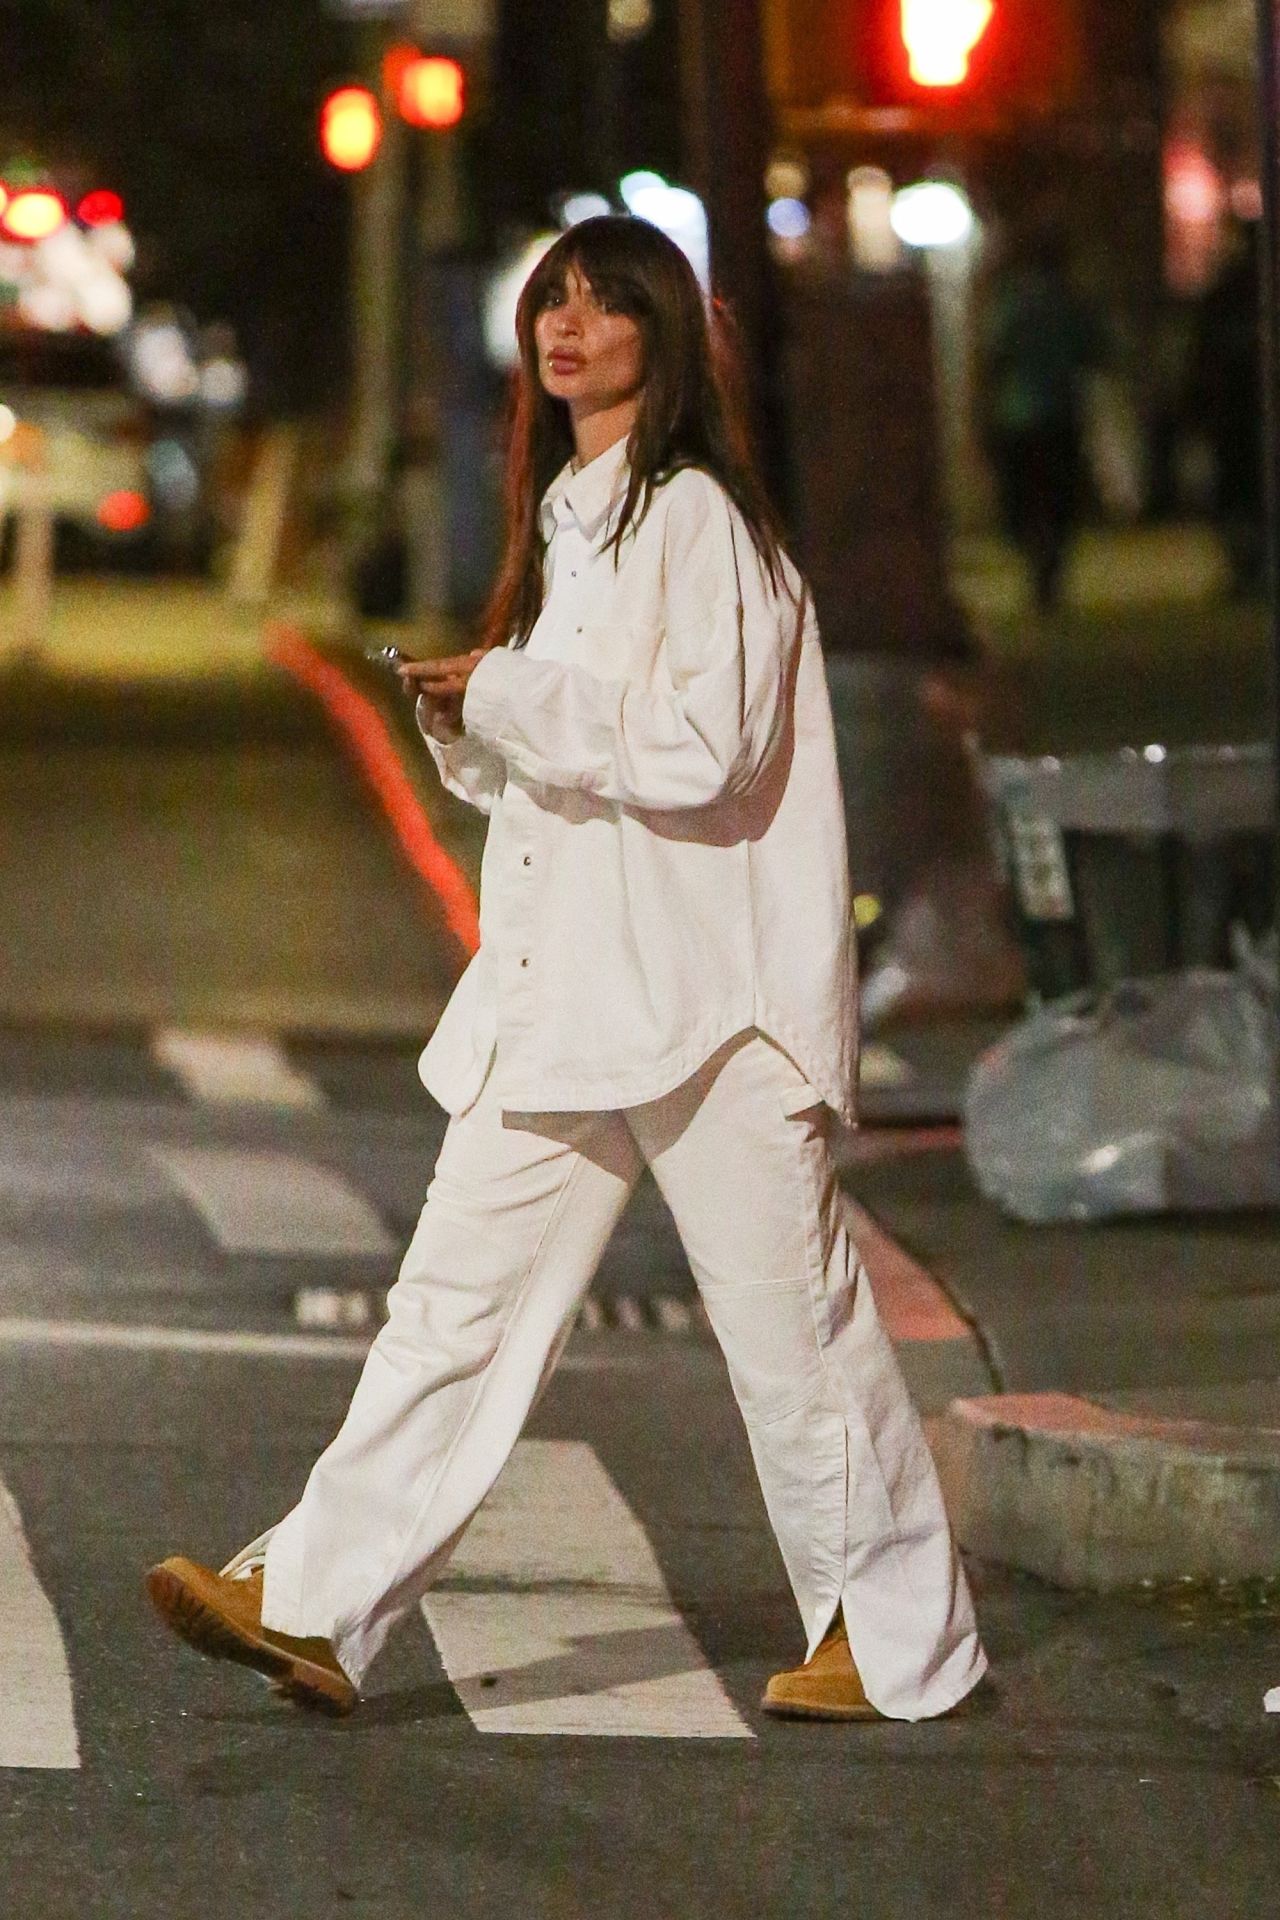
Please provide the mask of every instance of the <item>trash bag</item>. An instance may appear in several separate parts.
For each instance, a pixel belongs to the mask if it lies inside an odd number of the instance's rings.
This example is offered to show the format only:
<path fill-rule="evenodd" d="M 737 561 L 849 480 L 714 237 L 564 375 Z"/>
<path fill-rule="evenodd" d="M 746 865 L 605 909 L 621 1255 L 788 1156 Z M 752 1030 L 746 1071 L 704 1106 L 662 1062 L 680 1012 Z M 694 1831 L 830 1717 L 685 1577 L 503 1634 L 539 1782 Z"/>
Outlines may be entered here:
<path fill-rule="evenodd" d="M 1237 946 L 1240 963 L 1233 971 L 1201 970 L 1128 981 L 1100 996 L 1085 991 L 1035 1011 L 982 1056 L 972 1071 L 965 1102 L 965 1149 L 981 1190 L 1014 1217 L 1030 1222 L 1084 1222 L 1122 1214 L 1264 1207 L 1280 1204 L 1280 1156 L 1274 1090 L 1277 1035 L 1275 964 Z"/>
<path fill-rule="evenodd" d="M 1010 930 L 992 841 L 988 803 L 978 774 L 969 691 L 948 676 L 885 656 L 830 654 L 826 662 L 846 811 L 851 878 L 855 894 L 874 914 L 861 939 L 863 1029 L 872 1032 L 891 1018 L 1016 1006 L 1025 992 L 1025 969 Z"/>

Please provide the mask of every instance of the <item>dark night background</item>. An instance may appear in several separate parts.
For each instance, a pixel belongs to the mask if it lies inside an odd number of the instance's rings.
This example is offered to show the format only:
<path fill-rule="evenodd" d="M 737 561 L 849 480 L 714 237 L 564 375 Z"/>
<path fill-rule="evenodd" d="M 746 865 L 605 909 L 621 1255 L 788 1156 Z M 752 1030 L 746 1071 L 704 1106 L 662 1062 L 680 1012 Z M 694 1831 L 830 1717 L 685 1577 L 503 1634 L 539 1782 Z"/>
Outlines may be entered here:
<path fill-rule="evenodd" d="M 0 113 L 0 159 L 24 153 L 121 191 L 140 251 L 136 281 L 141 297 L 177 300 L 202 321 L 228 318 L 236 327 L 261 405 L 282 412 L 323 402 L 340 389 L 346 362 L 346 244 L 351 185 L 324 165 L 316 143 L 317 112 L 326 90 L 359 74 L 358 31 L 308 0 L 0 0 L 0 56 L 6 81 Z M 477 73 L 466 141 L 473 243 L 488 251 L 507 226 L 546 223 L 550 197 L 560 190 L 609 185 L 627 165 L 678 166 L 678 98 L 674 5 L 660 6 L 653 30 L 636 45 L 611 48 L 605 38 L 603 0 L 580 0 L 550 13 L 534 0 L 503 0 L 487 73 Z"/>

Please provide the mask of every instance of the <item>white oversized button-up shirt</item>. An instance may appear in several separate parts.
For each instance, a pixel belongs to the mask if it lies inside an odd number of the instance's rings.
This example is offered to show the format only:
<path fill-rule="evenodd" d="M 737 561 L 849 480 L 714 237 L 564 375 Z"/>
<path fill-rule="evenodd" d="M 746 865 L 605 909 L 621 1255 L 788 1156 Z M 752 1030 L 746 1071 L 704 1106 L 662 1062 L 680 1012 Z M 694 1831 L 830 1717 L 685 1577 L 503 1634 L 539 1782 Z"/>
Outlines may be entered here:
<path fill-rule="evenodd" d="M 676 1088 L 730 1037 L 755 1026 L 792 1057 L 808 1084 L 788 1110 L 820 1100 L 853 1122 L 857 1065 L 856 971 L 843 810 L 828 690 L 815 621 L 789 565 L 786 579 L 797 600 L 772 590 L 743 520 L 720 485 L 703 470 L 683 469 L 658 489 L 616 558 L 605 546 L 627 481 L 624 441 L 575 472 L 566 466 L 541 503 L 548 545 L 545 602 L 525 648 L 496 648 L 482 659 L 466 686 L 462 737 L 446 744 L 422 727 L 447 789 L 490 814 L 479 895 L 481 941 L 420 1061 L 423 1083 L 449 1113 L 464 1113 L 493 1071 L 505 1111 L 608 1110 L 648 1101 Z"/>

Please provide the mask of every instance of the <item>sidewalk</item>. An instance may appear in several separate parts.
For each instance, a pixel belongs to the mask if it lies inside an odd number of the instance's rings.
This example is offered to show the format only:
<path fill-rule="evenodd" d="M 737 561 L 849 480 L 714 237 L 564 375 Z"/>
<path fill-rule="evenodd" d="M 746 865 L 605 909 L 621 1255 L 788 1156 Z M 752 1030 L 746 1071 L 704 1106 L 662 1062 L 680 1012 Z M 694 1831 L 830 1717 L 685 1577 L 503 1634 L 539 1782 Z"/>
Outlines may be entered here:
<path fill-rule="evenodd" d="M 969 1323 L 974 1352 L 987 1367 L 988 1392 L 956 1398 L 932 1429 L 948 1499 L 961 1539 L 973 1553 L 1067 1585 L 1100 1590 L 1152 1582 L 1280 1578 L 1280 1215 L 1167 1217 L 1087 1226 L 1031 1227 L 1006 1220 L 969 1178 L 958 1133 L 953 1147 L 860 1168 L 848 1176 L 863 1206 L 936 1280 Z M 1206 527 L 1086 530 L 1071 562 L 1062 612 L 1045 622 L 1028 610 L 1025 578 L 1005 546 L 991 539 L 956 542 L 953 581 L 980 634 L 989 671 L 981 731 L 992 749 L 1052 752 L 1159 741 L 1171 744 L 1264 738 L 1271 728 L 1266 608 L 1227 601 L 1221 551 Z"/>
<path fill-rule="evenodd" d="M 989 1390 L 955 1400 L 929 1425 L 948 1501 L 962 1544 L 976 1556 L 1032 1572 L 1061 1585 L 1099 1590 L 1177 1581 L 1233 1581 L 1280 1578 L 1280 1215 L 1166 1217 L 1079 1227 L 1030 1227 L 1007 1220 L 980 1194 L 968 1174 L 959 1140 L 940 1145 L 936 1137 L 923 1151 L 845 1162 L 843 1181 L 884 1233 L 932 1276 L 969 1328 L 969 1365 L 981 1365 Z"/>

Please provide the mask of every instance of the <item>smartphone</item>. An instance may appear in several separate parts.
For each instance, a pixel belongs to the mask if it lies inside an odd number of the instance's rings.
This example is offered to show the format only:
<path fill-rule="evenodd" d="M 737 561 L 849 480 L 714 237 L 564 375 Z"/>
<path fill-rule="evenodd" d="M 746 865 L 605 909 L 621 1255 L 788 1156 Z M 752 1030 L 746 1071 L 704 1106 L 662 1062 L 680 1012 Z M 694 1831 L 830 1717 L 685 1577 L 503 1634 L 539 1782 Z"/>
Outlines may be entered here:
<path fill-rule="evenodd" d="M 406 657 L 400 648 L 393 644 L 365 650 L 365 658 L 371 662 L 382 665 L 392 670 Z"/>

